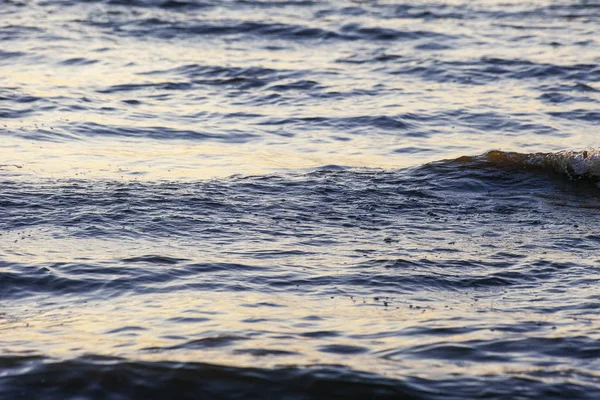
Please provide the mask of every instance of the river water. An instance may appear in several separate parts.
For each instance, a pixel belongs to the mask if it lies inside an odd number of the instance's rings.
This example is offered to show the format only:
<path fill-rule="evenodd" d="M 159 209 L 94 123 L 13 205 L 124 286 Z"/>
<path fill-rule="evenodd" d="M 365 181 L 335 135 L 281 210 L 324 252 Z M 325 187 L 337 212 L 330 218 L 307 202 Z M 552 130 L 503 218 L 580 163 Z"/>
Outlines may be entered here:
<path fill-rule="evenodd" d="M 600 151 L 600 4 L 597 0 L 373 1 L 110 0 L 2 0 L 0 8 L 0 398 L 5 399 L 566 399 L 600 399 Z"/>

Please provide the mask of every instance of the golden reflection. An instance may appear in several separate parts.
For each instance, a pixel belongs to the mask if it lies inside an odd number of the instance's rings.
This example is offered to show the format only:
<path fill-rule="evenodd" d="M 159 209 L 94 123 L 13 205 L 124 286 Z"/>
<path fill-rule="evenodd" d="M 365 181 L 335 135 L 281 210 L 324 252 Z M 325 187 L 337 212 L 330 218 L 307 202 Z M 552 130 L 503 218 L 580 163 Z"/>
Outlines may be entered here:
<path fill-rule="evenodd" d="M 371 167 L 394 168 L 410 165 L 415 160 L 389 159 L 385 155 L 369 154 L 350 154 L 343 152 L 332 154 L 326 151 L 328 144 L 322 144 L 320 153 L 299 151 L 284 144 L 265 146 L 253 143 L 234 145 L 216 142 L 208 142 L 132 140 L 88 139 L 84 142 L 78 141 L 63 143 L 7 138 L 0 146 L 0 157 L 3 165 L 0 169 L 0 176 L 35 178 L 70 179 L 160 180 L 165 179 L 190 180 L 229 176 L 236 174 L 260 174 L 302 169 L 310 169 L 331 164 L 354 167 Z"/>
<path fill-rule="evenodd" d="M 477 8 L 509 9 L 523 0 L 509 0 L 500 5 L 487 1 L 467 6 L 476 12 L 474 18 L 382 18 L 374 13 L 352 16 L 336 12 L 317 21 L 311 6 L 301 22 L 296 7 L 278 7 L 273 21 L 339 32 L 349 21 L 357 26 L 452 35 L 447 50 L 418 50 L 419 40 L 287 41 L 283 47 L 276 37 L 253 36 L 248 42 L 200 35 L 177 42 L 140 35 L 135 37 L 80 22 L 101 22 L 109 18 L 132 18 L 131 30 L 152 11 L 150 6 L 120 17 L 77 9 L 50 14 L 40 5 L 22 7 L 26 15 L 17 23 L 34 26 L 58 38 L 42 42 L 38 37 L 3 41 L 3 50 L 25 53 L 0 65 L 0 84 L 16 117 L 0 122 L 0 177 L 26 181 L 76 179 L 122 181 L 193 180 L 308 170 L 327 165 L 392 169 L 408 167 L 442 159 L 481 154 L 493 149 L 531 153 L 583 148 L 597 143 L 597 124 L 550 116 L 559 107 L 538 99 L 541 94 L 565 76 L 517 78 L 486 72 L 485 57 L 569 66 L 597 63 L 597 53 L 569 44 L 579 39 L 575 20 L 564 30 L 540 30 L 537 45 L 477 14 Z M 70 228 L 60 218 L 0 232 L 0 273 L 34 280 L 35 284 L 14 284 L 22 293 L 0 307 L 0 355 L 39 354 L 49 358 L 70 359 L 90 353 L 148 361 L 206 362 L 231 366 L 264 367 L 337 364 L 394 378 L 505 375 L 532 375 L 535 362 L 571 374 L 568 356 L 549 365 L 543 348 L 529 358 L 526 349 L 507 356 L 492 345 L 531 338 L 597 337 L 600 330 L 599 316 L 570 304 L 549 313 L 533 301 L 550 303 L 554 282 L 544 281 L 538 293 L 529 280 L 496 288 L 469 286 L 469 290 L 429 287 L 415 288 L 327 283 L 328 276 L 343 276 L 360 248 L 382 258 L 435 259 L 440 267 L 427 266 L 424 275 L 450 274 L 442 264 L 447 255 L 433 246 L 451 237 L 454 261 L 491 260 L 498 251 L 519 247 L 534 259 L 572 263 L 577 251 L 552 248 L 560 228 L 540 230 L 519 223 L 493 224 L 483 212 L 478 225 L 466 228 L 437 225 L 439 237 L 411 223 L 396 228 L 412 231 L 396 249 L 383 248 L 375 230 L 350 240 L 336 232 L 331 236 L 344 243 L 320 245 L 298 237 L 274 242 L 206 237 L 163 237 L 107 223 L 108 235 L 84 236 L 85 222 Z M 216 85 L 211 74 L 176 72 L 183 66 L 272 69 L 280 75 L 249 93 L 231 83 Z M 144 254 L 264 267 L 247 275 L 232 268 L 216 278 L 213 273 L 180 273 L 180 265 L 149 265 L 123 261 Z M 204 17 L 213 22 L 262 20 L 262 11 L 241 16 L 237 7 L 217 7 L 218 15 L 172 12 L 169 22 Z M 276 101 L 269 101 L 273 85 L 292 83 L 300 77 L 318 81 L 319 91 L 283 95 Z M 263 273 L 276 281 L 290 275 L 326 282 L 307 287 L 254 286 Z M 573 111 L 600 101 L 597 82 L 588 82 L 587 101 L 568 104 Z M 253 257 L 289 249 L 313 251 L 317 256 Z M 368 117 L 391 117 L 407 125 L 398 129 L 369 123 Z M 594 285 L 577 285 L 578 300 L 598 299 Z M 427 349 L 452 345 L 460 350 L 437 359 Z M 596 234 L 594 222 L 574 233 L 574 242 Z M 489 276 L 489 269 L 472 262 L 467 271 L 475 278 Z M 384 54 L 396 56 L 397 62 L 369 64 L 369 57 Z M 183 132 L 208 133 L 210 137 L 179 140 L 171 137 Z M 326 351 L 332 345 L 355 346 L 352 353 Z M 385 277 L 401 286 L 403 275 L 390 270 Z M 92 63 L 71 66 L 65 60 L 81 56 Z M 189 85 L 185 90 L 160 89 L 162 84 Z M 339 62 L 357 55 L 364 57 L 365 64 Z M 562 19 L 555 18 L 543 28 L 565 27 Z M 431 67 L 430 73 L 402 73 L 413 68 Z M 563 45 L 550 47 L 545 41 L 556 35 Z M 477 355 L 460 359 L 461 345 Z M 11 95 L 40 98 L 11 102 Z M 594 262 L 591 251 L 582 256 L 589 265 Z M 589 367 L 584 373 L 600 378 L 600 373 Z M 61 286 L 61 279 L 71 279 L 75 284 Z M 390 219 L 381 232 L 398 222 Z M 365 117 L 366 123 L 346 122 Z M 61 269 L 60 262 L 76 264 Z M 464 5 L 464 0 L 446 2 Z"/>
<path fill-rule="evenodd" d="M 491 309 L 470 320 L 465 318 L 469 311 L 463 296 L 453 296 L 442 303 L 433 303 L 431 309 L 417 310 L 407 307 L 406 302 L 398 302 L 399 307 L 385 307 L 370 300 L 359 304 L 348 296 L 339 296 L 334 299 L 317 295 L 202 292 L 180 292 L 173 294 L 157 293 L 124 297 L 116 302 L 78 300 L 76 294 L 51 303 L 34 308 L 16 303 L 5 306 L 0 323 L 0 341 L 3 355 L 43 350 L 46 356 L 61 359 L 84 355 L 92 349 L 95 354 L 152 361 L 203 362 L 242 367 L 261 367 L 338 364 L 398 378 L 410 374 L 431 378 L 437 374 L 459 373 L 478 374 L 502 374 L 509 370 L 518 373 L 518 365 L 508 360 L 491 359 L 485 363 L 477 363 L 477 371 L 472 370 L 469 361 L 438 361 L 415 353 L 415 349 L 451 343 L 455 346 L 470 346 L 478 342 L 522 340 L 525 334 L 492 329 L 501 321 L 505 325 L 532 326 L 532 337 L 539 329 L 533 324 L 541 315 L 515 310 L 509 313 L 498 314 Z M 329 345 L 342 345 L 364 347 L 366 351 L 350 354 L 339 354 L 323 351 Z M 437 334 L 415 333 L 422 328 L 453 328 L 457 333 Z M 600 329 L 600 321 L 593 317 L 585 322 L 587 330 Z M 311 336 L 309 332 L 330 332 L 330 335 Z M 293 355 L 276 355 L 276 351 L 295 352 Z M 560 324 L 567 323 L 565 319 L 555 316 Z M 469 327 L 469 333 L 459 333 L 464 327 Z M 252 348 L 263 351 L 252 355 Z"/>

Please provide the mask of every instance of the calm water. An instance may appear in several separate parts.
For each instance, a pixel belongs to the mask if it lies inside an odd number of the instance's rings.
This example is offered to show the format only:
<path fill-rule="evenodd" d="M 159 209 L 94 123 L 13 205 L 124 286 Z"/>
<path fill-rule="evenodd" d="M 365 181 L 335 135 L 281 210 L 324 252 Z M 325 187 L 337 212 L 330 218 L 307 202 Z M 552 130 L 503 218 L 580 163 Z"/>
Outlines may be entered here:
<path fill-rule="evenodd" d="M 393 1 L 89 0 L 0 0 L 0 399 L 230 399 L 599 399 L 600 391 L 600 152 L 596 151 L 600 129 L 600 3 L 596 0 L 397 2 Z"/>

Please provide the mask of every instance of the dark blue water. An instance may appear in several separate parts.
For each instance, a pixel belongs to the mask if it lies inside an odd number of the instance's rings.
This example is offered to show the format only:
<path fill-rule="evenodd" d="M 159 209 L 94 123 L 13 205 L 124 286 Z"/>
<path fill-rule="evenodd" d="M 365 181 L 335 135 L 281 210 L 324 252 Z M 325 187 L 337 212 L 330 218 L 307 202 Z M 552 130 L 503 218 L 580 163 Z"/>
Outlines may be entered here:
<path fill-rule="evenodd" d="M 402 3 L 389 1 L 207 1 L 194 0 L 0 1 L 0 399 L 566 399 L 600 399 L 600 154 L 596 144 L 600 118 L 600 4 L 596 1 L 463 1 Z"/>

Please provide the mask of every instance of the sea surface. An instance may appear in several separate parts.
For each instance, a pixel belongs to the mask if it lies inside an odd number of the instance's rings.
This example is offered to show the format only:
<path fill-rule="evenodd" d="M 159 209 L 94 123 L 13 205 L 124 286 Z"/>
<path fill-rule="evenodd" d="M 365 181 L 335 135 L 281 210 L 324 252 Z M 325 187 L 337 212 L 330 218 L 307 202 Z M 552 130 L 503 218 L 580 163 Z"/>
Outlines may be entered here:
<path fill-rule="evenodd" d="M 600 2 L 596 0 L 461 0 L 408 2 L 375 0 L 0 0 L 0 399 L 287 399 L 600 399 Z"/>

